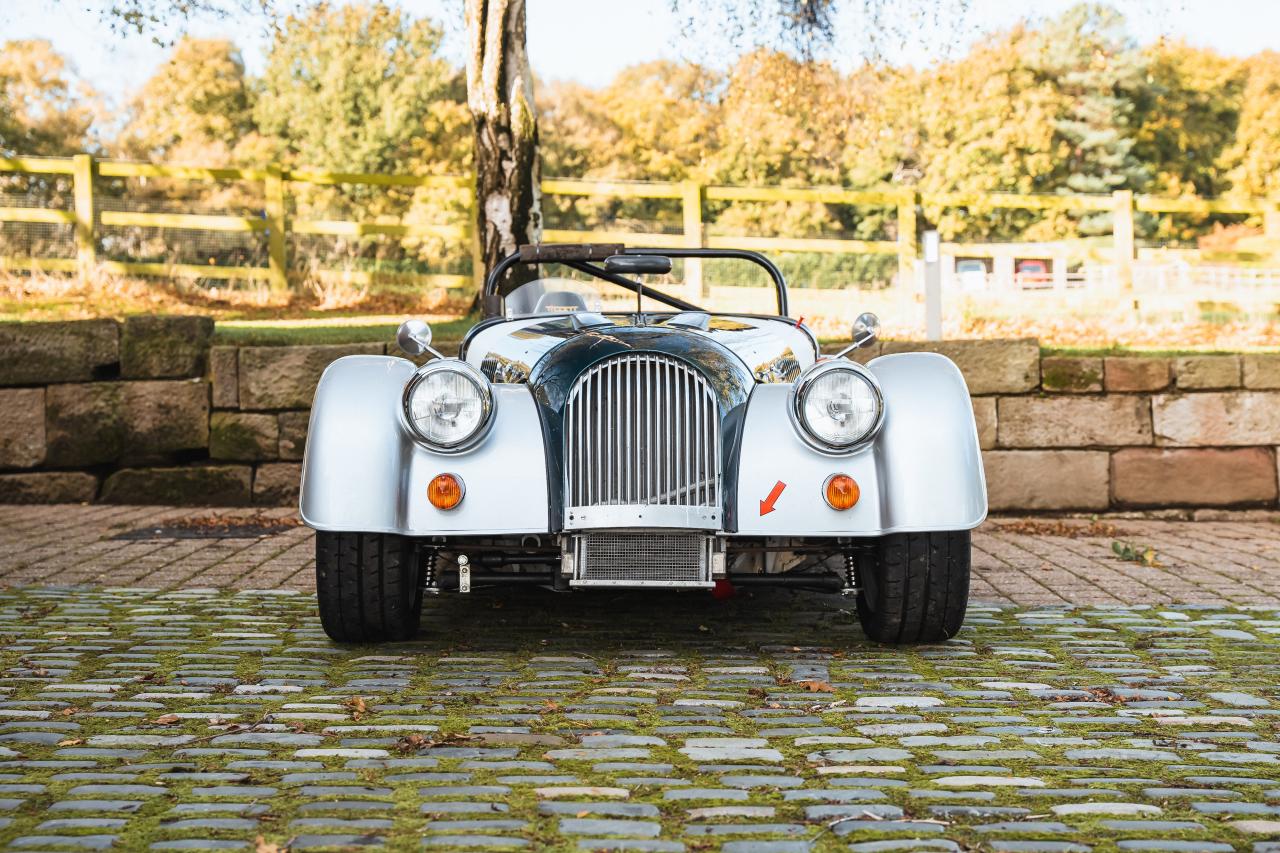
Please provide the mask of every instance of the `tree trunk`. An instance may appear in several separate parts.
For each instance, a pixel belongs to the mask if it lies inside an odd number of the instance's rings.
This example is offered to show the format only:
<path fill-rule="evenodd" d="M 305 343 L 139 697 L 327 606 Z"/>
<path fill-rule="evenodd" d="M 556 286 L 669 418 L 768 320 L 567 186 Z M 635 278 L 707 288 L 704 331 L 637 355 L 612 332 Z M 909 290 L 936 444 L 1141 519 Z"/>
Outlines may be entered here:
<path fill-rule="evenodd" d="M 527 57 L 525 0 L 465 0 L 465 13 L 468 35 L 467 79 L 468 101 L 475 129 L 476 227 L 486 273 L 521 244 L 540 241 L 542 227 L 537 126 L 533 100 L 532 78 Z M 485 315 L 490 317 L 500 310 L 497 299 L 482 302 Z"/>

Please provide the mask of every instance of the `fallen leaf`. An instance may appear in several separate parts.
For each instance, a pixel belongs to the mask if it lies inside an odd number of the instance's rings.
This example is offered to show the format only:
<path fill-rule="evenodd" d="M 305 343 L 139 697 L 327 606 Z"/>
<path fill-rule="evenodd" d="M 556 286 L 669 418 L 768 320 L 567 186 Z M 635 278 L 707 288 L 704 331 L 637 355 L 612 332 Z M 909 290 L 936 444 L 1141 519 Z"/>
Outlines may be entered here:
<path fill-rule="evenodd" d="M 427 737 L 417 734 L 412 734 L 400 738 L 395 745 L 396 749 L 403 752 L 413 752 L 428 746 L 432 743 Z"/>
<path fill-rule="evenodd" d="M 287 853 L 287 847 L 283 847 L 273 842 L 269 842 L 262 836 L 255 837 L 255 853 Z"/>
<path fill-rule="evenodd" d="M 176 714 L 165 714 L 152 721 L 154 724 L 164 726 L 172 725 L 177 723 L 181 720 Z"/>
<path fill-rule="evenodd" d="M 803 680 L 795 683 L 811 692 L 818 692 L 835 693 L 834 688 L 828 682 L 817 680 Z"/>
<path fill-rule="evenodd" d="M 76 746 L 84 743 L 84 740 L 80 738 L 73 738 L 59 741 L 57 745 L 61 747 Z"/>

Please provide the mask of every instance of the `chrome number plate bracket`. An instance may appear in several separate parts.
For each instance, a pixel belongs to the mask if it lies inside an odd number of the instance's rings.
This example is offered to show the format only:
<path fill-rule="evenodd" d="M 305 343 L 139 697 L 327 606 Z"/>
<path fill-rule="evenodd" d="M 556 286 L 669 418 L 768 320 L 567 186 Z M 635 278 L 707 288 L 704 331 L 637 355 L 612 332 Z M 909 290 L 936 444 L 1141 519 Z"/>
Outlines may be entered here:
<path fill-rule="evenodd" d="M 459 555 L 458 561 L 459 593 L 471 593 L 471 579 L 469 559 L 466 555 Z"/>

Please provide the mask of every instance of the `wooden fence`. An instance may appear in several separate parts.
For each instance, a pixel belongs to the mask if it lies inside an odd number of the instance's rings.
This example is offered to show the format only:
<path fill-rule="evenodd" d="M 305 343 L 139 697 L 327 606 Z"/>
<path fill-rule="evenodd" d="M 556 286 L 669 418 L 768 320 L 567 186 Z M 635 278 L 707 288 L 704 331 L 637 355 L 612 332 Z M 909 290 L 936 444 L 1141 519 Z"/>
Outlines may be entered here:
<path fill-rule="evenodd" d="M 96 268 L 127 275 L 266 281 L 275 290 L 289 287 L 289 236 L 320 235 L 351 238 L 386 236 L 395 238 L 440 237 L 471 246 L 473 275 L 412 273 L 392 276 L 407 283 L 466 288 L 481 274 L 471 227 L 464 225 L 303 218 L 288 215 L 292 185 L 429 188 L 471 204 L 472 180 L 466 177 L 314 172 L 269 166 L 261 169 L 215 168 L 99 160 L 83 153 L 69 158 L 0 157 L 0 172 L 71 177 L 73 204 L 70 209 L 12 206 L 0 208 L 0 221 L 74 226 L 75 257 L 0 256 L 0 268 L 73 272 Z M 1107 195 L 972 193 L 923 194 L 908 190 L 867 191 L 850 189 L 719 186 L 685 182 L 639 182 L 545 179 L 541 191 L 548 196 L 678 200 L 681 210 L 681 233 L 658 233 L 636 230 L 544 230 L 546 241 L 605 241 L 668 247 L 741 248 L 777 252 L 896 255 L 900 274 L 911 273 L 917 257 L 917 207 L 1112 212 L 1114 225 L 1110 250 L 1120 281 L 1130 282 L 1135 249 L 1134 212 L 1186 214 L 1236 214 L 1262 216 L 1269 236 L 1280 237 L 1280 202 L 1256 199 L 1224 200 L 1138 196 L 1124 190 Z M 896 210 L 896 240 L 708 235 L 704 217 L 708 202 L 787 202 L 879 207 Z M 125 261 L 100 258 L 98 252 L 100 228 L 127 226 L 209 232 L 253 232 L 267 235 L 266 266 Z M 260 182 L 264 202 L 261 216 L 215 215 L 102 209 L 94 191 L 97 178 L 164 178 L 203 182 Z M 992 257 L 1006 251 L 1001 244 L 943 244 L 943 250 L 953 255 Z M 374 271 L 312 270 L 307 274 L 370 283 L 381 276 Z"/>

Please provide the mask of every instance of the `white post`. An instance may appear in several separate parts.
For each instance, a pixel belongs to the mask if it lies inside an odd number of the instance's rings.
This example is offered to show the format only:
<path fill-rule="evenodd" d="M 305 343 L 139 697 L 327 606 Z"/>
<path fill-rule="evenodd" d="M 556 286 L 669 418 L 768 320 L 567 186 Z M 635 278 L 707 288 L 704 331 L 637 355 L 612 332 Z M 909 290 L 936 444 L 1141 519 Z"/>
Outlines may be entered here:
<path fill-rule="evenodd" d="M 925 276 L 926 336 L 928 340 L 937 341 L 942 339 L 941 278 L 940 237 L 936 230 L 928 230 L 923 233 L 922 247 L 924 256 Z"/>

